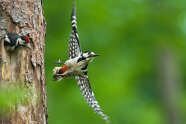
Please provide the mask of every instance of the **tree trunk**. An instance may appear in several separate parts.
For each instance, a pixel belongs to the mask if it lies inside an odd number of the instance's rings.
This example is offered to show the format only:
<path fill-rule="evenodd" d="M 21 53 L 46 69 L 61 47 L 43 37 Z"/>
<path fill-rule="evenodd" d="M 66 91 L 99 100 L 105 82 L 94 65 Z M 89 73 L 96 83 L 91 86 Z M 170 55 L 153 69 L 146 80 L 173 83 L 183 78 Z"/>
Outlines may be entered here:
<path fill-rule="evenodd" d="M 0 123 L 3 124 L 47 124 L 47 108 L 46 99 L 45 82 L 44 59 L 44 43 L 46 26 L 43 14 L 42 5 L 42 0 L 0 0 L 0 86 L 5 84 L 9 86 L 12 84 L 17 84 L 21 85 L 21 88 L 27 89 L 27 94 L 28 92 L 30 98 L 25 100 L 27 100 L 27 104 L 16 101 L 16 103 L 12 109 L 8 116 L 2 116 L 0 113 Z M 4 37 L 7 32 L 15 32 L 21 35 L 29 34 L 29 36 L 31 39 L 31 44 L 32 48 L 31 50 L 24 48 L 20 48 L 11 53 L 6 51 L 4 48 Z"/>
<path fill-rule="evenodd" d="M 162 98 L 163 107 L 165 112 L 167 124 L 182 124 L 182 116 L 179 108 L 179 104 L 180 98 L 179 99 L 181 88 L 181 81 L 182 83 L 181 77 L 178 59 L 177 58 L 175 54 L 170 49 L 166 48 L 162 49 L 158 49 L 159 53 L 158 55 L 157 68 L 158 81 L 160 92 L 161 90 L 160 94 Z"/>

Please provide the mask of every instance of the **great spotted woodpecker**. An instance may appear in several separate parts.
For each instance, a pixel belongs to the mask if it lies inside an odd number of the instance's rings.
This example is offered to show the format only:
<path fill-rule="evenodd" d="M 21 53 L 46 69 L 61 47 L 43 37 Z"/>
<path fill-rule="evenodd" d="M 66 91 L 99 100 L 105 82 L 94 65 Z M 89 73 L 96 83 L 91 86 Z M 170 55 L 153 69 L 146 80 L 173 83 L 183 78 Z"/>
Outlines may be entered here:
<path fill-rule="evenodd" d="M 53 70 L 54 77 L 53 75 L 53 77 L 55 81 L 64 79 L 65 78 L 75 76 L 76 81 L 80 88 L 80 90 L 86 101 L 94 110 L 97 114 L 98 114 L 107 122 L 109 122 L 108 116 L 103 113 L 102 110 L 95 97 L 90 84 L 87 73 L 88 69 L 88 64 L 98 55 L 91 51 L 87 51 L 83 53 L 82 53 L 79 40 L 77 31 L 76 12 L 75 3 L 72 10 L 71 19 L 71 21 L 72 29 L 69 42 L 68 49 L 68 53 L 69 59 L 60 67 L 55 67 Z M 60 59 L 57 63 L 61 63 Z"/>
<path fill-rule="evenodd" d="M 27 35 L 21 36 L 16 33 L 7 33 L 7 35 L 5 35 L 4 44 L 6 50 L 9 51 L 13 51 L 20 46 L 27 47 L 27 48 L 31 48 L 30 44 L 30 40 L 28 36 Z"/>

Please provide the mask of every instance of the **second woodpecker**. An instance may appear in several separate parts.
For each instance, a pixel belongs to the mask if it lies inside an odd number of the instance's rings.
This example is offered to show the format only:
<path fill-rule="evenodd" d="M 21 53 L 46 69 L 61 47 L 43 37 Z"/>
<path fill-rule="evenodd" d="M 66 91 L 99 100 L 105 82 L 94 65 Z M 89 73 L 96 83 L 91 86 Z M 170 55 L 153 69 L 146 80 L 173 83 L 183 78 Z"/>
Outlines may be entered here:
<path fill-rule="evenodd" d="M 93 59 L 98 56 L 98 55 L 91 51 L 82 52 L 80 45 L 79 39 L 77 31 L 76 12 L 76 10 L 75 3 L 72 10 L 71 19 L 71 23 L 72 29 L 68 46 L 68 53 L 69 59 L 60 67 L 55 67 L 53 70 L 54 77 L 53 75 L 53 77 L 55 81 L 57 80 L 61 80 L 65 78 L 75 76 L 76 81 L 80 88 L 80 90 L 86 101 L 89 105 L 89 106 L 93 108 L 95 112 L 101 116 L 104 120 L 108 122 L 109 121 L 108 116 L 104 114 L 98 103 L 98 102 L 95 97 L 91 87 L 90 82 L 88 78 L 87 71 L 88 73 L 88 66 L 90 62 L 92 62 Z"/>
<path fill-rule="evenodd" d="M 9 51 L 13 51 L 19 47 L 19 46 L 28 47 L 26 48 L 31 48 L 30 44 L 30 40 L 28 36 L 26 35 L 21 36 L 16 33 L 7 33 L 7 35 L 5 35 L 4 44 L 6 50 Z"/>

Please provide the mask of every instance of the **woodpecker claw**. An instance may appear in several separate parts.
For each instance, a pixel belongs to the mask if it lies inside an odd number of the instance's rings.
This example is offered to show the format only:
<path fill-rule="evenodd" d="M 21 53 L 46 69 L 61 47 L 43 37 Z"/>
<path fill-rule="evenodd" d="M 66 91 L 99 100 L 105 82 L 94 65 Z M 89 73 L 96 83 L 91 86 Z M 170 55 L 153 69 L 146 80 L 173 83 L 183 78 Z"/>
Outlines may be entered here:
<path fill-rule="evenodd" d="M 53 81 L 59 81 L 63 79 L 61 76 L 55 75 L 53 77 Z"/>

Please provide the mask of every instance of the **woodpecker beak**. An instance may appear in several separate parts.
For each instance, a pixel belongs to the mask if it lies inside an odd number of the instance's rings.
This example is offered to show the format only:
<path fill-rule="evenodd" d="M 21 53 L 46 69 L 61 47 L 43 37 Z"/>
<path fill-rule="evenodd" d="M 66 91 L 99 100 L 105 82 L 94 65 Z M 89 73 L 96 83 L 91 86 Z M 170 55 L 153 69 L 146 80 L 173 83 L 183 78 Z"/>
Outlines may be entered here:
<path fill-rule="evenodd" d="M 98 54 L 94 54 L 93 57 L 95 57 L 100 56 Z"/>
<path fill-rule="evenodd" d="M 32 49 L 30 44 L 27 44 L 24 46 L 30 49 Z"/>

